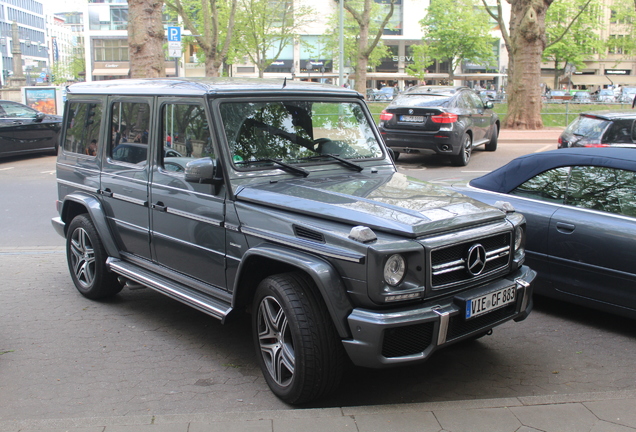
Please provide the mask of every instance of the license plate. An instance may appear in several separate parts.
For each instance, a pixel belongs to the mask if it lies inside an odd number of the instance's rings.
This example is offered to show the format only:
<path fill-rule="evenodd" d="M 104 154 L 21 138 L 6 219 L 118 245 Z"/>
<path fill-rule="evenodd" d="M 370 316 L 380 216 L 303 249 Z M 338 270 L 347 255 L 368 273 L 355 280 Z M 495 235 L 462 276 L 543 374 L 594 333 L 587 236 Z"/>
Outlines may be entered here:
<path fill-rule="evenodd" d="M 505 306 L 515 301 L 516 291 L 515 287 L 511 286 L 485 295 L 470 299 L 466 301 L 466 319 L 473 318 Z"/>
<path fill-rule="evenodd" d="M 425 117 L 423 116 L 415 116 L 407 115 L 403 115 L 401 116 L 400 117 L 400 121 L 407 122 L 424 122 Z"/>

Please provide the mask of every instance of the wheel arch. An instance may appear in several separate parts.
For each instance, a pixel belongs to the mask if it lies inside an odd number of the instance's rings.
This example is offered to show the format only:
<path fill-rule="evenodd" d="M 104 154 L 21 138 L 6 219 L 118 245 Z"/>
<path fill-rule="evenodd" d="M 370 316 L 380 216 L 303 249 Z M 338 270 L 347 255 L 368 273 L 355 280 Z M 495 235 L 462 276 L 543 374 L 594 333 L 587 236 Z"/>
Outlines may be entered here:
<path fill-rule="evenodd" d="M 338 333 L 341 338 L 351 338 L 351 333 L 346 320 L 353 308 L 346 294 L 346 290 L 337 272 L 330 263 L 319 257 L 296 250 L 291 250 L 280 246 L 267 244 L 252 248 L 245 253 L 239 266 L 234 286 L 233 308 L 238 310 L 250 304 L 260 281 L 271 275 L 288 272 L 299 271 L 308 275 L 313 281 L 326 306 Z"/>
<path fill-rule="evenodd" d="M 71 221 L 80 214 L 87 213 L 93 222 L 103 244 L 107 254 L 112 257 L 119 258 L 119 252 L 108 225 L 106 216 L 101 203 L 97 198 L 91 195 L 80 193 L 76 193 L 65 196 L 60 214 L 61 218 L 64 223 L 64 232 L 66 237 L 68 227 Z"/>

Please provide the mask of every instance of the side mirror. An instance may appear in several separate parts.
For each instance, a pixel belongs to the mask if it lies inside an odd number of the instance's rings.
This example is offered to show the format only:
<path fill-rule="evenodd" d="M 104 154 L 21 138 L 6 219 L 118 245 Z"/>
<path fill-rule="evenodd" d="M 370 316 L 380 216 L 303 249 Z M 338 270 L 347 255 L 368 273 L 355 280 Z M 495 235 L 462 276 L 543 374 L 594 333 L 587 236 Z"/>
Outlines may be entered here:
<path fill-rule="evenodd" d="M 488 109 L 493 109 L 494 106 L 492 101 L 486 101 L 484 104 L 485 108 Z"/>
<path fill-rule="evenodd" d="M 215 189 L 223 182 L 223 178 L 220 175 L 220 171 L 218 167 L 218 160 L 207 157 L 205 158 L 196 159 L 187 163 L 185 167 L 185 181 L 193 183 L 211 184 L 215 185 Z M 216 194 L 218 191 L 214 190 Z"/>
<path fill-rule="evenodd" d="M 43 120 L 46 116 L 46 114 L 42 112 L 38 112 L 35 117 L 34 120 L 34 122 L 42 122 Z"/>

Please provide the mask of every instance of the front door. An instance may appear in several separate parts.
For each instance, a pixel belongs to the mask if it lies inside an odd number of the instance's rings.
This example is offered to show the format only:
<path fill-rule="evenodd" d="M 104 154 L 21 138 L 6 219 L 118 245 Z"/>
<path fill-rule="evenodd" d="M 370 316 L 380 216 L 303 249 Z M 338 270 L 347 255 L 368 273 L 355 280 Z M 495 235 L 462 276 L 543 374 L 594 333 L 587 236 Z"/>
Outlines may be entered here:
<path fill-rule="evenodd" d="M 109 99 L 108 124 L 109 129 L 106 138 L 108 144 L 106 157 L 103 162 L 100 191 L 103 196 L 105 212 L 121 251 L 136 257 L 151 259 L 150 249 L 148 189 L 150 150 L 147 139 L 138 139 L 150 130 L 152 104 L 152 98 L 144 97 L 117 97 Z"/>
<path fill-rule="evenodd" d="M 150 191 L 150 201 L 152 225 L 151 237 L 154 260 L 159 264 L 219 288 L 226 289 L 225 270 L 225 230 L 223 225 L 225 209 L 225 189 L 217 190 L 211 185 L 185 182 L 184 171 L 186 163 L 201 158 L 215 158 L 216 153 L 203 101 L 178 98 L 164 98 L 158 105 L 158 140 L 152 144 L 162 150 L 155 153 L 159 156 L 153 163 Z"/>

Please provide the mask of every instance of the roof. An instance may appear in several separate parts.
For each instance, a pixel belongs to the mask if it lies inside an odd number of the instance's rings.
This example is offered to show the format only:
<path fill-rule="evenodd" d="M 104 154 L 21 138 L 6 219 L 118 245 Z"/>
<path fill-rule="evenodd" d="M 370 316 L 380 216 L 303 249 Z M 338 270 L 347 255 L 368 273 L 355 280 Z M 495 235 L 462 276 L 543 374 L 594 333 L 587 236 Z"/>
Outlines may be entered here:
<path fill-rule="evenodd" d="M 565 148 L 556 150 L 525 155 L 517 158 L 505 165 L 485 175 L 469 181 L 470 185 L 478 188 L 501 193 L 508 193 L 522 183 L 530 178 L 547 170 L 565 166 L 577 165 L 581 166 L 590 165 L 601 166 L 636 171 L 636 149 L 620 148 Z"/>
<path fill-rule="evenodd" d="M 605 111 L 598 111 L 584 112 L 579 114 L 582 116 L 587 116 L 596 117 L 608 120 L 614 120 L 622 118 L 632 119 L 636 119 L 636 111 L 632 110 L 615 111 L 607 110 Z"/>
<path fill-rule="evenodd" d="M 235 78 L 222 77 L 218 78 L 159 78 L 108 80 L 77 83 L 67 87 L 68 94 L 114 94 L 184 96 L 197 96 L 217 94 L 246 94 L 253 95 L 262 92 L 279 91 L 283 94 L 304 93 L 314 93 L 361 97 L 364 97 L 354 90 L 332 85 L 281 79 Z"/>

